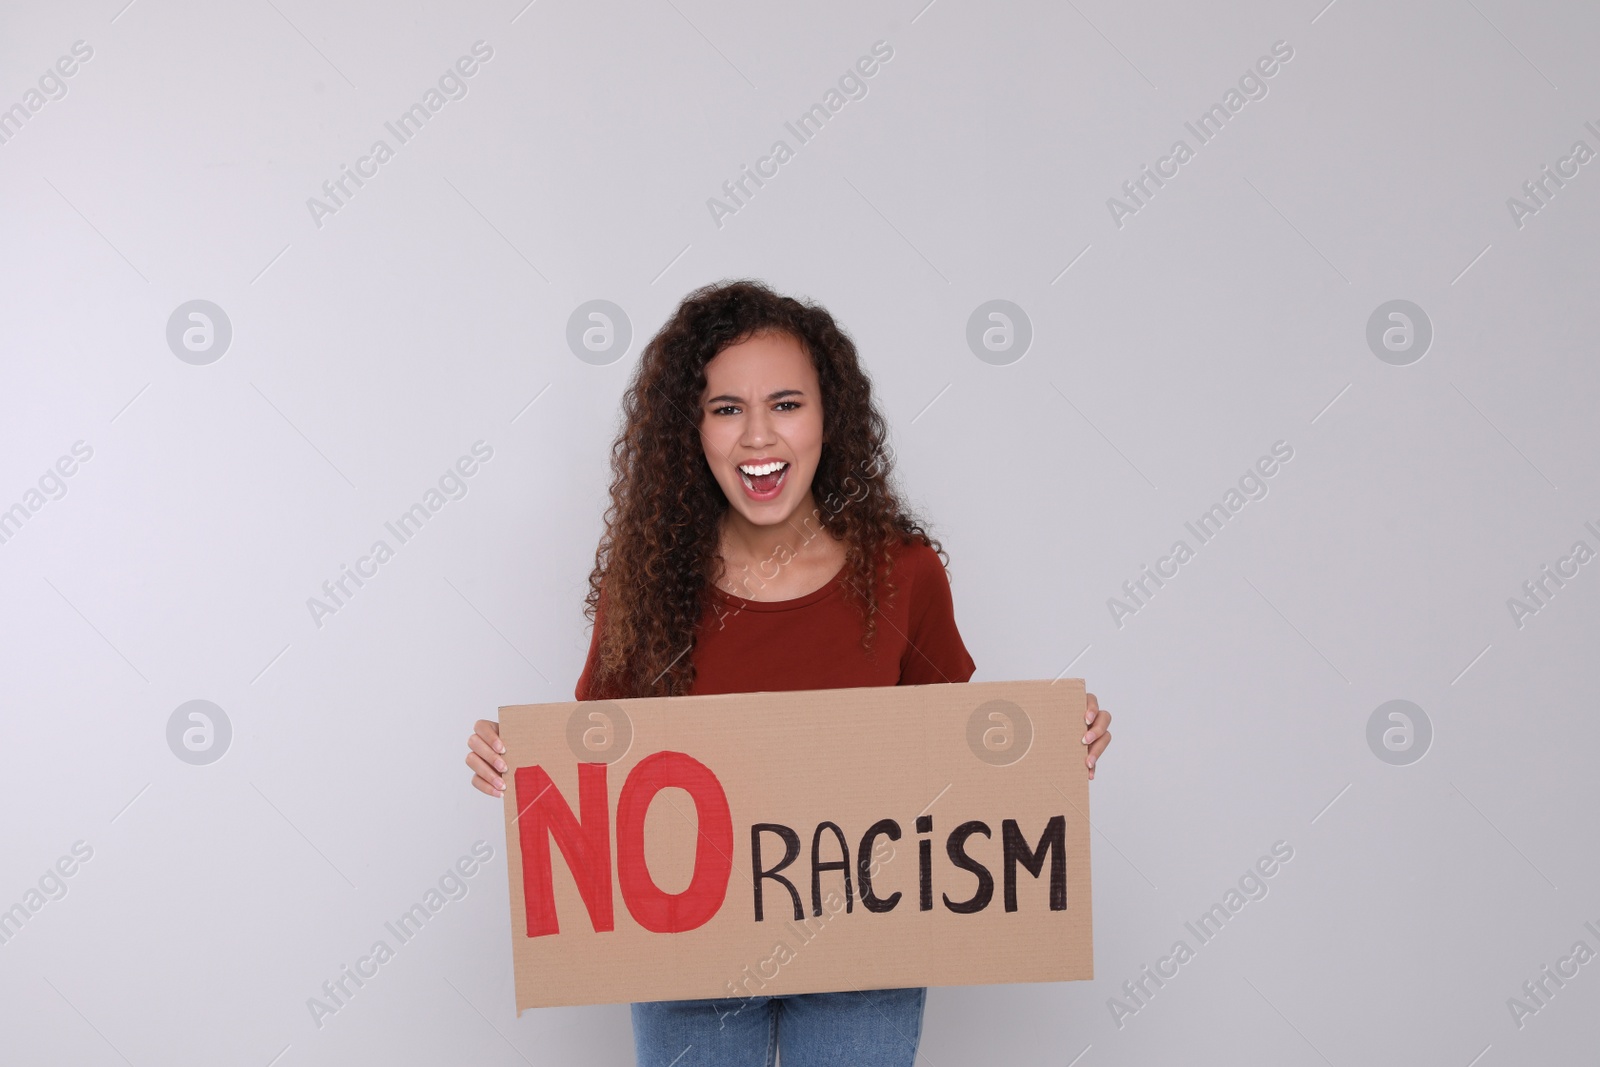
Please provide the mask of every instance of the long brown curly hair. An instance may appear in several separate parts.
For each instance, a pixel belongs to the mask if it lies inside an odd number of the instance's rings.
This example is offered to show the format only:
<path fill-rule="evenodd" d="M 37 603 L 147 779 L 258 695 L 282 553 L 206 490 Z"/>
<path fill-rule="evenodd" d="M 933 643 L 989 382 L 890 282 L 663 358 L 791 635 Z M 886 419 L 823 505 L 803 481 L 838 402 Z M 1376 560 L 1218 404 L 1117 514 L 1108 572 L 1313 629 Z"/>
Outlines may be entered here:
<path fill-rule="evenodd" d="M 929 546 L 947 563 L 943 548 L 903 506 L 895 487 L 885 420 L 877 410 L 854 343 L 823 307 L 776 293 L 759 281 L 744 279 L 705 285 L 689 294 L 644 349 L 622 401 L 624 424 L 612 447 L 610 500 L 585 603 L 585 617 L 595 623 L 604 586 L 605 610 L 591 693 L 614 698 L 689 694 L 694 678 L 693 649 L 697 626 L 710 605 L 721 560 L 720 521 L 730 505 L 705 458 L 699 430 L 706 364 L 725 348 L 765 332 L 785 332 L 800 341 L 815 366 L 822 396 L 824 442 L 812 485 L 821 527 L 847 543 L 844 590 L 858 602 L 863 615 L 862 648 L 869 651 L 875 633 L 879 582 L 893 597 L 891 545 L 915 540 Z"/>

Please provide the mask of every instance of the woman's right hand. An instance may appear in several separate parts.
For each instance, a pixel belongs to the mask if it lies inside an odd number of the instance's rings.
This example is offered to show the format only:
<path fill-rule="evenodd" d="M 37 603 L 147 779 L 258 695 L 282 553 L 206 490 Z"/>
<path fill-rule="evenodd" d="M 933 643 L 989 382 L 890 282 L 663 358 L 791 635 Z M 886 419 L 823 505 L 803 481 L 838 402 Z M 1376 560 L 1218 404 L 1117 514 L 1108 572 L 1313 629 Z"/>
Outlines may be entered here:
<path fill-rule="evenodd" d="M 472 785 L 485 794 L 498 798 L 504 796 L 505 784 L 502 776 L 508 768 L 502 757 L 504 745 L 499 737 L 497 721 L 479 720 L 475 725 L 475 731 L 469 736 L 466 763 L 474 772 Z"/>

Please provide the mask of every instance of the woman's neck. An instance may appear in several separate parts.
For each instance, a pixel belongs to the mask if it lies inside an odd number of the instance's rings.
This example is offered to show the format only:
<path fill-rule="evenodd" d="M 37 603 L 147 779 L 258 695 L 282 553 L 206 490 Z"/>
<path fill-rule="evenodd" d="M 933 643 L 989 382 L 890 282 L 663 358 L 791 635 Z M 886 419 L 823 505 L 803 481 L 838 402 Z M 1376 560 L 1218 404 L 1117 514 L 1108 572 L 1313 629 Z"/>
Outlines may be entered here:
<path fill-rule="evenodd" d="M 721 524 L 720 547 L 724 558 L 730 567 L 755 566 L 770 561 L 780 563 L 832 559 L 837 545 L 835 537 L 822 525 L 820 512 L 809 493 L 785 521 L 769 525 L 756 525 L 732 507 L 725 513 Z"/>

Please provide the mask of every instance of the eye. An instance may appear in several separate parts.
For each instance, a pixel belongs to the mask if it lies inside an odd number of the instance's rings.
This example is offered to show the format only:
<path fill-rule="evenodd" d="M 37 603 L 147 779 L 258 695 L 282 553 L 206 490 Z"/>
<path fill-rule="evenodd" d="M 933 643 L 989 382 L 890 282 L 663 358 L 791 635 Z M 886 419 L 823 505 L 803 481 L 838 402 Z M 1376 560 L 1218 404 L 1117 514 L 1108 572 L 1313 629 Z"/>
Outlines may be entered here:
<path fill-rule="evenodd" d="M 787 405 L 791 405 L 796 408 L 801 406 L 801 402 L 793 401 L 782 401 L 775 407 L 781 408 Z"/>
<path fill-rule="evenodd" d="M 718 415 L 728 411 L 737 410 L 736 405 L 724 405 L 712 409 L 711 413 L 714 415 Z"/>

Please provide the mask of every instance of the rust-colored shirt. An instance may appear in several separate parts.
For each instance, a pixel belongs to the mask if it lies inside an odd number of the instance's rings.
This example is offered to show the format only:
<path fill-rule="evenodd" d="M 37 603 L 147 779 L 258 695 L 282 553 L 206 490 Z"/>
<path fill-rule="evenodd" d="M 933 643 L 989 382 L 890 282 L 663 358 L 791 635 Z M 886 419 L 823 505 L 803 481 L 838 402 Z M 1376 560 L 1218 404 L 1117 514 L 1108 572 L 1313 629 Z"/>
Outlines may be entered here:
<path fill-rule="evenodd" d="M 782 601 L 752 601 L 715 589 L 716 607 L 700 619 L 693 655 L 696 670 L 691 695 L 967 682 L 976 669 L 956 627 L 949 579 L 934 549 L 915 541 L 891 549 L 895 561 L 890 580 L 897 586 L 892 603 L 886 603 L 880 587 L 876 631 L 870 656 L 859 645 L 864 626 L 858 603 L 844 600 L 844 569 L 824 586 L 804 596 Z M 586 662 L 575 690 L 576 700 L 598 699 L 607 695 L 590 692 L 605 607 L 602 593 Z"/>

